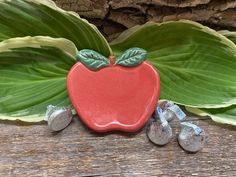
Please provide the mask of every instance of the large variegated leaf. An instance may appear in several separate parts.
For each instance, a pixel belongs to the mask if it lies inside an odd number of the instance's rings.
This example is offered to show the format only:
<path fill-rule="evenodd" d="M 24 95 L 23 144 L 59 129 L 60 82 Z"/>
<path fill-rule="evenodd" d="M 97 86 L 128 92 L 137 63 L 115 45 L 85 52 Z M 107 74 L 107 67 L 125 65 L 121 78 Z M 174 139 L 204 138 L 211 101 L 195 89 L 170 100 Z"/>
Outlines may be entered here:
<path fill-rule="evenodd" d="M 48 37 L 26 37 L 22 38 L 14 38 L 0 42 L 0 119 L 14 120 L 19 119 L 25 121 L 34 122 L 43 120 L 47 105 L 52 104 L 62 106 L 70 106 L 70 102 L 67 94 L 66 83 L 66 76 L 71 67 L 76 61 L 74 57 L 77 50 L 76 49 L 73 43 L 65 39 L 56 39 Z"/>
<path fill-rule="evenodd" d="M 0 41 L 11 38 L 15 37 L 34 36 L 42 36 L 61 37 L 66 38 L 72 41 L 76 46 L 79 50 L 84 49 L 91 49 L 96 51 L 108 57 L 111 53 L 110 48 L 106 40 L 94 25 L 90 24 L 85 20 L 79 17 L 76 13 L 72 12 L 67 12 L 59 8 L 55 5 L 53 1 L 49 0 L 0 0 Z"/>
<path fill-rule="evenodd" d="M 236 105 L 235 105 L 224 108 L 220 108 L 216 109 L 212 108 L 206 109 L 201 109 L 189 107 L 186 107 L 186 109 L 190 112 L 194 113 L 201 116 L 209 116 L 215 121 L 221 123 L 229 124 L 234 125 L 236 125 Z M 225 36 L 229 39 L 235 43 L 236 43 L 236 32 L 225 31 L 225 30 L 223 31 L 219 31 L 221 34 Z"/>
<path fill-rule="evenodd" d="M 226 37 L 232 41 L 232 42 L 236 43 L 236 32 L 232 32 L 227 30 L 221 30 L 223 31 L 218 31 L 218 32 Z"/>
<path fill-rule="evenodd" d="M 167 99 L 183 105 L 201 108 L 214 108 L 225 107 L 236 104 L 236 47 L 233 42 L 229 40 L 215 31 L 208 28 L 197 23 L 188 21 L 177 21 L 158 24 L 156 23 L 150 23 L 132 28 L 123 33 L 120 37 L 111 43 L 111 47 L 117 56 L 128 48 L 135 47 L 139 47 L 148 51 L 148 59 L 158 70 L 161 76 L 161 99 Z"/>
<path fill-rule="evenodd" d="M 186 108 L 188 111 L 201 116 L 209 116 L 215 121 L 221 123 L 235 125 L 236 127 L 236 105 L 235 105 L 228 107 L 224 108 L 220 108 L 202 109 L 194 108 L 190 107 L 186 107 Z"/>

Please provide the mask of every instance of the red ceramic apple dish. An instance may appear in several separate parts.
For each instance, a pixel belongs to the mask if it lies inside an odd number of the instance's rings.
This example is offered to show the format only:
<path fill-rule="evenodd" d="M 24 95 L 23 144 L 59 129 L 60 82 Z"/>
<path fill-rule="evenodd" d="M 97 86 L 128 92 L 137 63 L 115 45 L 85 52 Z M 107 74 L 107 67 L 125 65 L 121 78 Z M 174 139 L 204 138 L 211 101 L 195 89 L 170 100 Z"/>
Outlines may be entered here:
<path fill-rule="evenodd" d="M 145 61 L 146 57 L 146 51 L 139 48 L 131 48 L 116 59 L 113 57 L 109 57 L 109 59 L 94 51 L 86 49 L 79 51 L 76 57 L 79 60 L 71 69 L 67 77 L 67 87 L 70 99 L 73 105 L 75 110 L 83 122 L 90 128 L 97 132 L 104 132 L 118 130 L 118 131 L 133 132 L 137 131 L 142 128 L 154 111 L 157 103 L 160 91 L 160 79 L 158 74 L 152 65 Z"/>

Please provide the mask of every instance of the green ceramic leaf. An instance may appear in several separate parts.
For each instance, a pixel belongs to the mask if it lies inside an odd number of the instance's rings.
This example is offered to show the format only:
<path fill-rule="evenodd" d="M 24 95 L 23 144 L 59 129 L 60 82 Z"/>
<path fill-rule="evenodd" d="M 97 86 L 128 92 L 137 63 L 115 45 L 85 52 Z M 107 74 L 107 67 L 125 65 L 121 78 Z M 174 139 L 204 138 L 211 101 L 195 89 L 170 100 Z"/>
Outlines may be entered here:
<path fill-rule="evenodd" d="M 73 43 L 65 39 L 55 39 L 47 37 L 26 37 L 24 38 L 14 38 L 0 42 L 0 115 L 0 119 L 14 120 L 18 119 L 23 121 L 34 122 L 42 121 L 46 110 L 47 105 L 51 104 L 61 106 L 71 106 L 67 93 L 66 84 L 66 76 L 71 67 L 76 61 L 74 57 L 73 57 L 77 51 Z"/>
<path fill-rule="evenodd" d="M 96 70 L 109 65 L 109 60 L 107 58 L 95 51 L 86 49 L 82 49 L 84 50 L 81 50 L 77 53 L 76 58 L 82 63 L 89 68 L 93 70 Z"/>
<path fill-rule="evenodd" d="M 236 105 L 235 105 L 228 107 L 224 108 L 220 108 L 214 109 L 215 108 L 207 109 L 201 109 L 189 107 L 186 107 L 186 109 L 190 112 L 194 113 L 201 116 L 209 116 L 215 121 L 221 123 L 235 125 L 236 127 Z"/>
<path fill-rule="evenodd" d="M 236 47 L 233 42 L 215 31 L 208 28 L 197 23 L 183 20 L 183 21 L 160 23 L 162 24 L 150 23 L 132 28 L 123 33 L 123 34 L 110 44 L 116 56 L 119 55 L 128 48 L 136 46 L 147 50 L 148 54 L 148 59 L 159 71 L 161 79 L 161 99 L 166 99 L 171 100 L 182 105 L 201 108 L 212 108 L 225 107 L 236 104 Z"/>
<path fill-rule="evenodd" d="M 143 49 L 135 47 L 133 48 L 131 48 L 125 51 L 122 55 L 118 57 L 115 63 L 116 64 L 124 66 L 132 66 L 130 67 L 135 66 L 141 64 L 145 59 L 146 61 L 147 56 L 147 52 Z"/>
<path fill-rule="evenodd" d="M 110 55 L 111 51 L 109 45 L 105 39 L 95 26 L 89 23 L 85 20 L 79 17 L 79 15 L 73 12 L 68 12 L 63 10 L 56 6 L 54 2 L 50 0 L 0 0 L 0 41 L 11 38 L 15 37 L 36 36 L 48 36 L 56 38 L 60 37 L 69 39 L 73 42 L 79 50 L 85 49 L 90 49 L 95 50 L 107 57 Z"/>

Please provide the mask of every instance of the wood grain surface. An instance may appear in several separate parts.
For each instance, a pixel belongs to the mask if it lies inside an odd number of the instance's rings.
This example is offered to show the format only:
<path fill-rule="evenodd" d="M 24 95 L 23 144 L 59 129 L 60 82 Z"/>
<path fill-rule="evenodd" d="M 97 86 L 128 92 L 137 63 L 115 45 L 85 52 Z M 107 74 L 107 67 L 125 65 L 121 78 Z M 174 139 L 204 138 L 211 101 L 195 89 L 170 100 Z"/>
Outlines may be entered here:
<path fill-rule="evenodd" d="M 232 177 L 236 175 L 236 127 L 217 124 L 207 118 L 202 119 L 191 117 L 188 120 L 202 127 L 209 135 L 209 139 L 202 151 L 194 154 L 187 153 L 180 148 L 176 140 L 175 135 L 170 143 L 162 147 L 156 146 L 147 139 L 145 132 L 145 127 L 140 132 L 133 134 L 119 133 L 119 132 L 103 134 L 96 134 L 89 130 L 75 117 L 73 121 L 66 129 L 58 133 L 53 133 L 48 130 L 46 124 L 32 125 L 27 125 L 19 122 L 14 124 L 7 122 L 1 122 L 0 127 L 1 131 L 0 136 L 0 177 L 13 176 L 53 176 L 57 177 L 64 176 L 139 176 L 220 176 Z M 179 130 L 179 125 L 177 121 L 171 123 L 176 136 Z"/>

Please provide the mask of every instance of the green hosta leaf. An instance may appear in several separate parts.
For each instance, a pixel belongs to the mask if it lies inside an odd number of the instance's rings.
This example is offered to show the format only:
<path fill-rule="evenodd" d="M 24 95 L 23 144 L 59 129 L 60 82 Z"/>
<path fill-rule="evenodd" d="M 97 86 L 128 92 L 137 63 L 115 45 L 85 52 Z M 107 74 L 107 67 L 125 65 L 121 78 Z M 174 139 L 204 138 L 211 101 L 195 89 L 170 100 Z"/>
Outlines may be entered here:
<path fill-rule="evenodd" d="M 124 66 L 135 66 L 140 64 L 145 60 L 147 56 L 147 52 L 143 49 L 135 47 L 130 49 L 129 49 L 125 51 L 122 55 L 117 58 L 116 63 L 116 64 Z"/>
<path fill-rule="evenodd" d="M 201 109 L 189 107 L 186 107 L 186 109 L 190 112 L 194 113 L 201 116 L 209 116 L 215 121 L 221 123 L 227 124 L 236 125 L 236 105 L 234 105 L 229 107 L 223 108 Z"/>
<path fill-rule="evenodd" d="M 90 24 L 85 20 L 79 17 L 76 13 L 72 12 L 67 12 L 57 7 L 53 1 L 49 0 L 0 0 L 0 41 L 11 38 L 15 37 L 36 36 L 49 36 L 57 38 L 60 37 L 66 38 L 74 42 L 74 43 L 79 50 L 87 48 L 97 51 L 105 56 L 109 56 L 111 52 L 108 43 L 102 35 L 97 29 L 94 25 Z"/>
<path fill-rule="evenodd" d="M 236 32 L 232 32 L 227 30 L 221 30 L 223 31 L 218 31 L 218 32 L 226 37 L 232 41 L 232 42 L 236 43 Z"/>
<path fill-rule="evenodd" d="M 82 63 L 89 68 L 94 70 L 99 69 L 108 65 L 109 65 L 109 62 L 107 58 L 95 51 L 86 49 L 82 49 L 84 50 L 81 50 L 77 53 L 76 58 Z"/>
<path fill-rule="evenodd" d="M 213 108 L 209 109 L 199 109 L 190 107 L 186 107 L 186 109 L 190 112 L 194 113 L 201 116 L 209 116 L 215 121 L 221 123 L 229 124 L 234 125 L 236 125 L 236 105 L 235 105 L 224 108 L 220 108 L 216 109 Z M 229 39 L 235 43 L 236 43 L 236 32 L 224 31 L 219 31 L 221 34 L 225 36 Z"/>
<path fill-rule="evenodd" d="M 123 34 L 110 44 L 115 54 L 118 55 L 128 48 L 136 46 L 147 50 L 148 54 L 148 59 L 159 71 L 161 78 L 161 99 L 167 99 L 183 105 L 201 108 L 210 108 L 225 107 L 236 104 L 236 47 L 233 42 L 216 32 L 195 22 L 185 21 L 179 21 L 175 22 L 168 22 L 159 24 L 155 23 L 148 23 L 144 25 L 132 28 L 123 33 Z"/>
<path fill-rule="evenodd" d="M 41 46 L 43 46 L 54 47 L 62 50 L 73 57 L 76 55 L 77 51 L 77 49 L 74 44 L 70 41 L 66 39 L 60 38 L 54 38 L 43 36 L 38 36 L 32 37 L 26 36 L 28 37 L 23 37 L 13 38 L 0 42 L 0 52 L 7 51 L 8 51 L 15 48 L 22 48 L 26 47 L 41 48 Z"/>
<path fill-rule="evenodd" d="M 19 119 L 23 121 L 34 122 L 43 120 L 47 105 L 51 104 L 61 106 L 70 106 L 70 102 L 67 94 L 66 83 L 66 76 L 71 67 L 76 61 L 74 57 L 76 49 L 73 43 L 65 39 L 55 39 L 47 37 L 27 37 L 23 38 L 14 38 L 0 42 L 0 118 L 3 119 L 14 120 Z M 54 46 L 59 48 L 52 47 Z"/>

